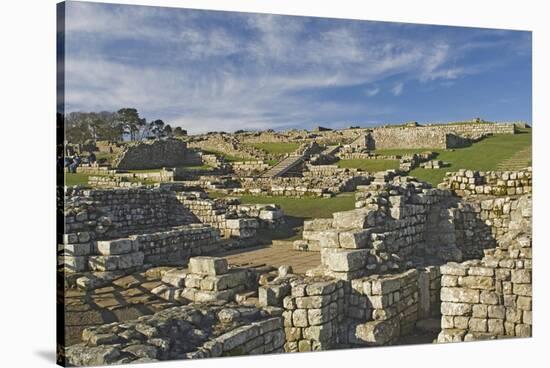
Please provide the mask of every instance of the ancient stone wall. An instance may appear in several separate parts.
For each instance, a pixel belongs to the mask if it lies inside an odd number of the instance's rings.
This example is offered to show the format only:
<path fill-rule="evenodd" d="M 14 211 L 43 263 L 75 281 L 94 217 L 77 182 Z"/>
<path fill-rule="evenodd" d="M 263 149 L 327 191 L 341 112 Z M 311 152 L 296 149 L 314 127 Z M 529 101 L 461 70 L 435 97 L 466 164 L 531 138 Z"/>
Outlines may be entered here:
<path fill-rule="evenodd" d="M 447 148 L 447 133 L 434 129 L 418 127 L 408 128 L 410 127 L 401 127 L 397 128 L 375 128 L 371 133 L 375 143 L 374 144 L 375 149 L 386 149 L 405 148 L 409 149 L 418 148 Z"/>
<path fill-rule="evenodd" d="M 438 342 L 469 341 L 483 339 L 491 339 L 508 336 L 527 337 L 531 336 L 532 316 L 532 259 L 530 235 L 516 232 L 501 240 L 497 248 L 485 251 L 485 257 L 481 260 L 469 261 L 461 264 L 449 263 L 441 267 L 441 296 L 442 330 L 438 337 Z"/>
<path fill-rule="evenodd" d="M 327 278 L 294 278 L 280 278 L 267 285 L 259 287 L 259 300 L 261 305 L 283 307 L 283 314 L 286 340 L 285 347 L 286 352 L 326 350 L 340 343 L 340 327 L 345 315 L 345 305 L 344 286 L 343 282 Z"/>
<path fill-rule="evenodd" d="M 300 197 L 311 196 L 322 196 L 329 197 L 337 193 L 353 191 L 359 185 L 363 185 L 370 182 L 371 177 L 355 170 L 341 169 L 339 175 L 329 176 L 323 176 L 316 170 L 302 173 L 305 177 L 287 177 L 265 178 L 241 178 L 241 188 L 232 189 L 234 193 L 239 193 L 260 194 L 278 196 Z"/>
<path fill-rule="evenodd" d="M 397 342 L 399 337 L 411 334 L 417 321 L 421 317 L 425 317 L 435 313 L 439 308 L 438 301 L 435 297 L 439 273 L 437 268 L 433 267 L 420 270 L 412 269 L 399 274 L 392 275 L 372 276 L 351 281 L 351 291 L 349 298 L 348 314 L 354 319 L 349 325 L 347 337 L 350 345 L 388 345 Z"/>
<path fill-rule="evenodd" d="M 486 172 L 462 169 L 457 172 L 449 172 L 443 182 L 442 187 L 452 189 L 458 196 L 467 196 L 477 194 L 483 194 L 497 196 L 509 196 L 525 194 L 532 192 L 532 168 L 525 168 L 527 169 L 516 171 L 488 171 Z"/>
<path fill-rule="evenodd" d="M 113 364 L 140 363 L 169 360 L 229 356 L 248 354 L 265 354 L 283 352 L 284 336 L 282 317 L 271 313 L 271 309 L 241 306 L 229 303 L 225 305 L 192 304 L 170 308 L 135 320 L 113 323 L 85 329 L 82 338 L 83 342 L 66 348 L 65 355 L 68 363 L 75 366 L 87 366 Z"/>
<path fill-rule="evenodd" d="M 88 176 L 88 184 L 93 187 L 112 188 L 135 188 L 144 186 L 145 184 L 144 182 L 137 180 L 131 180 L 127 177 L 113 176 Z"/>
<path fill-rule="evenodd" d="M 430 188 L 427 184 L 416 181 L 412 178 L 397 178 L 391 183 L 386 183 L 383 177 L 379 177 L 368 186 L 358 186 L 356 209 L 348 211 L 334 213 L 332 219 L 316 219 L 304 222 L 303 240 L 295 241 L 296 249 L 321 250 L 321 261 L 326 275 L 347 280 L 364 276 L 368 274 L 383 273 L 391 270 L 396 271 L 410 267 L 416 262 L 421 265 L 427 257 L 446 259 L 460 259 L 461 255 L 454 238 L 446 239 L 437 238 L 436 245 L 426 241 L 427 223 L 429 214 L 433 206 L 451 196 L 449 191 Z M 449 229 L 444 228 L 437 231 L 448 233 Z M 437 245 L 437 251 L 428 251 Z M 454 234 L 454 228 L 449 230 Z"/>
<path fill-rule="evenodd" d="M 127 144 L 122 152 L 116 158 L 113 166 L 119 169 L 129 170 L 148 169 L 152 169 L 164 167 L 172 167 L 196 164 L 200 165 L 200 157 L 191 154 L 187 147 L 186 143 L 177 139 L 168 139 L 164 140 L 144 141 Z"/>
<path fill-rule="evenodd" d="M 235 135 L 219 134 L 212 134 L 208 135 L 196 136 L 188 142 L 189 147 L 198 148 L 202 150 L 218 152 L 233 156 L 252 160 L 267 159 L 269 155 L 268 155 L 263 151 L 252 146 L 241 144 L 241 142 Z"/>
<path fill-rule="evenodd" d="M 107 239 L 128 236 L 126 235 L 166 230 L 173 226 L 182 225 L 197 222 L 193 214 L 182 206 L 176 199 L 174 192 L 158 188 L 106 189 L 83 189 L 67 188 L 65 194 L 65 234 L 85 232 L 93 239 Z"/>
<path fill-rule="evenodd" d="M 377 275 L 345 281 L 323 276 L 298 276 L 294 275 L 278 278 L 259 288 L 259 300 L 261 305 L 283 307 L 283 314 L 286 338 L 285 351 L 290 352 L 301 351 L 324 350 L 341 346 L 362 346 L 385 345 L 394 343 L 401 337 L 411 333 L 416 322 L 420 319 L 439 315 L 440 276 L 438 266 L 418 269 L 413 269 L 397 274 Z"/>
<path fill-rule="evenodd" d="M 225 237 L 247 238 L 251 238 L 255 236 L 260 224 L 257 218 L 248 217 L 247 214 L 241 214 L 230 210 L 227 203 L 222 200 L 216 200 L 205 198 L 205 193 L 201 192 L 180 192 L 175 196 L 185 208 L 190 210 L 201 222 L 209 224 L 220 230 Z"/>
<path fill-rule="evenodd" d="M 79 173 L 93 175 L 114 175 L 117 171 L 108 166 L 91 165 L 87 164 L 81 164 L 76 168 L 76 172 Z M 65 168 L 65 172 L 68 172 L 67 168 Z"/>
<path fill-rule="evenodd" d="M 231 163 L 232 168 L 235 173 L 239 176 L 256 176 L 270 168 L 269 164 L 265 163 L 263 160 L 259 160 L 255 161 L 249 161 L 235 162 Z"/>
<path fill-rule="evenodd" d="M 82 233 L 64 234 L 63 255 L 62 259 L 66 272 L 70 273 L 92 271 L 104 272 L 109 271 L 122 271 L 129 272 L 139 268 L 145 264 L 156 265 L 162 265 L 177 262 L 184 263 L 193 255 L 207 254 L 221 249 L 219 231 L 208 225 L 198 224 L 191 224 L 173 227 L 168 230 L 142 234 L 131 235 L 125 238 L 91 241 L 91 239 L 82 238 Z"/>

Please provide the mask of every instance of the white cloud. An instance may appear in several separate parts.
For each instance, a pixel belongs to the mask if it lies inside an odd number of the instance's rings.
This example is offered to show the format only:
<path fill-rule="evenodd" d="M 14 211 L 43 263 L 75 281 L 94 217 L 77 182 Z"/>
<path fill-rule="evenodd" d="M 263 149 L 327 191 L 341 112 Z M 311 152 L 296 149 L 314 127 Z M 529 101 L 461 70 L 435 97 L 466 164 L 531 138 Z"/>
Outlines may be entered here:
<path fill-rule="evenodd" d="M 380 89 L 376 87 L 374 88 L 368 89 L 364 92 L 368 95 L 366 96 L 372 97 L 376 95 L 380 92 Z"/>
<path fill-rule="evenodd" d="M 91 3 L 69 2 L 67 31 L 66 92 L 67 110 L 113 110 L 129 105 L 146 112 L 149 119 L 158 118 L 182 124 L 192 132 L 219 130 L 221 126 L 239 129 L 277 128 L 322 121 L 343 121 L 343 117 L 358 115 L 369 121 L 388 113 L 388 106 L 367 106 L 358 102 L 322 102 L 314 98 L 315 92 L 332 87 L 376 85 L 391 77 L 401 80 L 389 90 L 396 96 L 401 95 L 406 81 L 413 80 L 424 82 L 454 80 L 476 69 L 456 64 L 462 54 L 472 50 L 453 47 L 452 40 L 414 38 L 403 32 L 373 30 L 363 22 L 316 20 L 321 25 L 312 32 L 308 26 L 309 18 L 262 15 L 218 13 L 214 21 L 205 22 L 204 16 L 215 13 L 136 6 L 107 6 Z M 143 45 L 145 52 L 137 46 L 139 57 L 123 48 L 127 45 Z M 370 98 L 381 92 L 377 86 L 362 90 Z"/>
<path fill-rule="evenodd" d="M 391 89 L 391 91 L 394 96 L 398 96 L 402 94 L 404 86 L 404 83 L 400 82 L 398 83 L 396 83 Z"/>

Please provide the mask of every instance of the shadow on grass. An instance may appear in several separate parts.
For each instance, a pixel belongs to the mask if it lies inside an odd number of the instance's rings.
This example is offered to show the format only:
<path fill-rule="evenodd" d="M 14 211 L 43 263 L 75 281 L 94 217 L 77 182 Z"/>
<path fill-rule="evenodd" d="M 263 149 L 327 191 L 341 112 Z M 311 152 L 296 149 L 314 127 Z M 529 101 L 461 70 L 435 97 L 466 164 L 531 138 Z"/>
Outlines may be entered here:
<path fill-rule="evenodd" d="M 303 217 L 289 216 L 287 215 L 284 217 L 285 221 L 284 225 L 280 226 L 275 229 L 261 229 L 258 233 L 259 238 L 262 240 L 270 243 L 273 240 L 296 240 L 301 238 L 303 227 L 304 222 L 307 218 Z"/>

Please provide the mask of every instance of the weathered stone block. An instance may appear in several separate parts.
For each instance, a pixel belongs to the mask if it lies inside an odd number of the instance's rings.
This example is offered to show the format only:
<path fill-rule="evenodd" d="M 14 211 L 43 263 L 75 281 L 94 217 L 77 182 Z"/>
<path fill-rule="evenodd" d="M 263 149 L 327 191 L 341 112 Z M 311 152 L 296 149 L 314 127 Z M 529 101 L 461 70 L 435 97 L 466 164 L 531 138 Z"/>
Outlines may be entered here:
<path fill-rule="evenodd" d="M 531 283 L 531 271 L 529 270 L 522 269 L 520 270 L 512 270 L 511 273 L 511 280 L 513 283 L 522 284 L 527 284 Z"/>
<path fill-rule="evenodd" d="M 500 335 L 501 336 L 505 334 L 504 321 L 501 319 L 489 319 L 488 322 L 488 332 L 496 335 Z"/>
<path fill-rule="evenodd" d="M 322 263 L 327 266 L 331 271 L 342 272 L 353 271 L 358 270 L 364 267 L 366 263 L 368 254 L 368 250 L 350 250 L 336 249 L 324 248 L 321 252 Z"/>
<path fill-rule="evenodd" d="M 471 303 L 479 303 L 480 294 L 479 290 L 475 290 L 466 288 L 455 288 L 443 287 L 441 290 L 441 301 L 448 302 Z"/>
<path fill-rule="evenodd" d="M 100 254 L 105 255 L 118 255 L 132 252 L 134 249 L 132 240 L 124 238 L 122 239 L 109 240 L 101 241 L 97 241 L 97 249 Z"/>
<path fill-rule="evenodd" d="M 205 275 L 221 275 L 226 273 L 228 269 L 228 264 L 226 258 L 212 257 L 208 257 L 202 256 L 200 257 L 193 257 L 189 259 L 189 272 L 196 274 Z"/>
<path fill-rule="evenodd" d="M 354 209 L 356 210 L 345 211 L 333 213 L 333 227 L 339 229 L 361 229 L 366 228 L 370 226 L 375 226 L 374 218 L 371 219 L 372 216 L 369 216 L 369 210 L 363 209 Z"/>
<path fill-rule="evenodd" d="M 327 307 L 313 309 L 309 309 L 307 310 L 308 318 L 309 325 L 320 325 L 329 322 L 332 318 L 330 307 L 326 306 Z"/>
<path fill-rule="evenodd" d="M 293 311 L 292 316 L 292 322 L 293 326 L 298 327 L 306 327 L 310 324 L 308 323 L 307 310 L 305 309 L 297 309 Z"/>
<path fill-rule="evenodd" d="M 443 329 L 439 334 L 437 340 L 440 343 L 456 342 L 460 342 L 463 341 L 466 331 L 461 329 Z"/>
<path fill-rule="evenodd" d="M 327 219 L 322 218 L 324 219 L 318 219 L 308 220 L 304 221 L 304 231 L 317 231 L 330 229 L 332 226 L 333 220 L 329 218 Z"/>
<path fill-rule="evenodd" d="M 467 268 L 464 266 L 460 264 L 454 262 L 450 262 L 446 264 L 441 266 L 440 269 L 442 275 L 444 275 L 465 276 L 467 273 Z"/>
<path fill-rule="evenodd" d="M 296 297 L 295 301 L 297 308 L 303 308 L 307 309 L 312 308 L 320 308 L 330 303 L 332 299 L 330 295 L 320 295 L 318 296 Z"/>
<path fill-rule="evenodd" d="M 476 318 L 487 318 L 488 314 L 488 306 L 483 304 L 477 304 L 472 306 L 472 316 Z"/>
<path fill-rule="evenodd" d="M 518 284 L 514 283 L 513 286 L 513 293 L 520 296 L 532 296 L 532 285 L 530 284 Z"/>
<path fill-rule="evenodd" d="M 277 284 L 271 285 L 272 284 L 259 287 L 258 292 L 259 304 L 263 306 L 282 306 L 283 300 L 291 291 L 290 285 L 286 284 L 282 284 L 278 285 Z"/>
<path fill-rule="evenodd" d="M 63 251 L 64 255 L 69 256 L 82 256 L 89 255 L 91 252 L 91 244 L 89 243 L 77 243 L 75 244 L 64 244 L 63 247 Z"/>
<path fill-rule="evenodd" d="M 352 249 L 356 249 L 367 248 L 369 244 L 370 235 L 372 231 L 369 229 L 364 229 L 360 230 L 357 230 L 342 232 L 339 235 L 339 239 L 340 247 L 345 248 Z"/>
<path fill-rule="evenodd" d="M 463 287 L 466 287 L 476 289 L 486 289 L 484 290 L 490 289 L 494 287 L 494 281 L 493 277 L 485 276 L 460 276 L 458 279 L 458 284 Z"/>
<path fill-rule="evenodd" d="M 516 305 L 518 309 L 521 309 L 526 311 L 530 311 L 532 308 L 532 297 L 520 296 L 517 298 Z"/>
<path fill-rule="evenodd" d="M 441 311 L 442 315 L 455 316 L 463 316 L 470 315 L 472 312 L 472 304 L 462 303 L 442 302 L 441 305 Z"/>
<path fill-rule="evenodd" d="M 480 296 L 480 301 L 482 304 L 493 305 L 499 304 L 500 300 L 499 296 L 496 292 L 492 291 L 481 291 Z"/>
<path fill-rule="evenodd" d="M 310 296 L 317 295 L 322 295 L 329 294 L 336 290 L 336 285 L 337 283 L 333 281 L 328 281 L 326 282 L 316 282 L 308 284 L 305 289 L 306 293 Z M 293 289 L 293 295 L 294 293 L 294 287 Z"/>
<path fill-rule="evenodd" d="M 476 332 L 487 332 L 487 319 L 471 318 L 470 318 L 468 326 L 471 331 Z"/>
<path fill-rule="evenodd" d="M 64 267 L 67 272 L 79 272 L 86 271 L 88 268 L 88 257 L 84 256 L 74 256 L 64 255 L 63 257 L 63 261 Z"/>
<path fill-rule="evenodd" d="M 336 230 L 327 230 L 323 231 L 319 231 L 319 243 L 321 248 L 338 248 L 340 247 L 339 238 L 339 232 Z"/>
<path fill-rule="evenodd" d="M 399 326 L 397 322 L 393 320 L 373 321 L 358 325 L 355 331 L 355 335 L 358 340 L 371 345 L 385 345 L 391 342 L 399 336 Z"/>
<path fill-rule="evenodd" d="M 312 326 L 304 328 L 302 332 L 304 337 L 304 338 L 313 340 L 321 342 L 330 342 L 332 335 L 332 324 L 333 323 L 329 322 L 324 324 L 316 326 Z"/>
<path fill-rule="evenodd" d="M 188 273 L 182 270 L 174 269 L 164 273 L 162 277 L 162 281 L 175 287 L 181 288 L 185 286 L 185 279 Z"/>
<path fill-rule="evenodd" d="M 488 318 L 504 319 L 505 317 L 505 307 L 501 305 L 489 305 L 488 308 Z"/>

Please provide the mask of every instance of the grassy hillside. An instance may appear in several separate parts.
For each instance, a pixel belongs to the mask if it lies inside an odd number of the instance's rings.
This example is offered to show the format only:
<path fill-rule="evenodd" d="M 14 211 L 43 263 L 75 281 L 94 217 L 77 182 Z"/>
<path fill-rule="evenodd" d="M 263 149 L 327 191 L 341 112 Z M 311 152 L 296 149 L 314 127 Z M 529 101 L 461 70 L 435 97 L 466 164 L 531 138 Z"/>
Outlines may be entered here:
<path fill-rule="evenodd" d="M 460 169 L 483 170 L 497 170 L 502 167 L 501 164 L 509 160 L 519 152 L 529 151 L 531 144 L 531 131 L 513 135 L 498 135 L 488 137 L 476 143 L 469 147 L 452 150 L 433 150 L 439 153 L 437 159 L 448 162 L 451 166 L 440 169 L 423 169 L 419 168 L 411 171 L 411 175 L 434 184 L 440 183 L 448 171 L 456 171 Z M 529 165 L 529 160 L 524 161 Z"/>
<path fill-rule="evenodd" d="M 300 143 L 282 142 L 269 142 L 265 143 L 252 143 L 249 145 L 264 151 L 270 154 L 286 154 L 291 153 L 295 151 L 300 147 Z"/>

